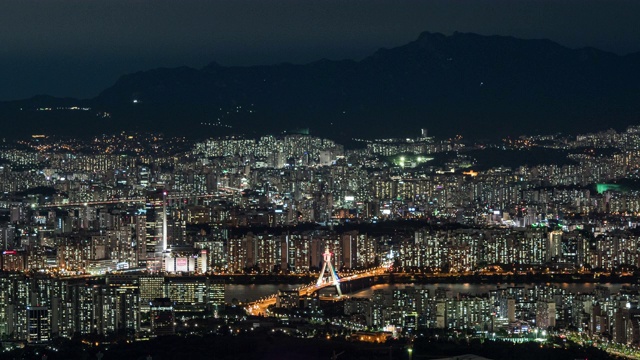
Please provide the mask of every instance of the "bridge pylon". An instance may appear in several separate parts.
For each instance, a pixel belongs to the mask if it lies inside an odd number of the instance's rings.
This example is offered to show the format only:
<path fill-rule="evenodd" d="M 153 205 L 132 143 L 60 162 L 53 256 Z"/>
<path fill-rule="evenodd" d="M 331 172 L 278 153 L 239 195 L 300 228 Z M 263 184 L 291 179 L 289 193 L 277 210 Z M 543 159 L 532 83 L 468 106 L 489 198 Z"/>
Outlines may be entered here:
<path fill-rule="evenodd" d="M 317 282 L 317 286 L 322 286 L 325 282 L 324 278 L 325 272 L 329 272 L 328 278 L 327 282 L 331 282 L 336 288 L 339 296 L 343 296 L 340 287 L 340 281 L 334 268 L 331 260 L 333 255 L 327 248 L 323 255 L 323 266 L 321 271 Z"/>

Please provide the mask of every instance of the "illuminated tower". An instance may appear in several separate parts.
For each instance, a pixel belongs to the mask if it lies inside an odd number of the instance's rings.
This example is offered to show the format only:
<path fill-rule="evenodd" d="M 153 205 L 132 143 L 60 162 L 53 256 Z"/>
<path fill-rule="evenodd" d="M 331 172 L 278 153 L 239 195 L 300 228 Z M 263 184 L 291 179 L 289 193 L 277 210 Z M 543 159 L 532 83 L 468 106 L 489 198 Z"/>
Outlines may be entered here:
<path fill-rule="evenodd" d="M 324 277 L 325 271 L 328 271 L 329 273 L 327 282 L 331 281 L 336 288 L 339 296 L 342 296 L 341 290 L 340 288 L 339 279 L 331 261 L 332 255 L 327 248 L 323 255 L 323 266 L 321 271 L 317 282 L 317 286 L 322 286 L 325 282 Z"/>
<path fill-rule="evenodd" d="M 166 252 L 167 248 L 167 205 L 166 207 L 167 202 L 166 200 L 167 190 L 163 191 L 163 205 L 162 210 L 163 208 L 162 221 L 162 252 Z"/>

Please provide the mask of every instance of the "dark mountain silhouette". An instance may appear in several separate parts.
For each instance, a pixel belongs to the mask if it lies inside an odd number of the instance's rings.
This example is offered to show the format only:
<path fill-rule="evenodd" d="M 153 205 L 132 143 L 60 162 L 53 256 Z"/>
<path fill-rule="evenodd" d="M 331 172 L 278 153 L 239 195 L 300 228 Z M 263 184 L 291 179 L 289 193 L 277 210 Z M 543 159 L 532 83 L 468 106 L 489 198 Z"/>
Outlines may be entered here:
<path fill-rule="evenodd" d="M 322 60 L 304 65 L 282 64 L 267 66 L 227 67 L 212 63 L 199 70 L 187 67 L 157 69 L 125 75 L 95 98 L 74 102 L 91 107 L 92 111 L 70 116 L 69 112 L 33 112 L 23 110 L 47 103 L 73 104 L 73 99 L 36 98 L 0 104 L 0 111 L 6 125 L 20 121 L 27 133 L 33 132 L 31 126 L 43 131 L 79 133 L 126 130 L 153 130 L 176 134 L 211 136 L 229 133 L 262 134 L 309 127 L 313 134 L 341 139 L 353 137 L 410 136 L 418 134 L 420 128 L 428 128 L 430 133 L 441 136 L 459 134 L 466 136 L 492 138 L 536 133 L 581 132 L 623 127 L 640 122 L 640 53 L 621 56 L 592 48 L 570 49 L 548 40 L 525 40 L 509 37 L 456 33 L 450 36 L 425 32 L 410 44 L 390 49 L 381 49 L 361 61 L 338 61 Z M 111 118 L 95 117 L 97 110 L 110 112 Z"/>

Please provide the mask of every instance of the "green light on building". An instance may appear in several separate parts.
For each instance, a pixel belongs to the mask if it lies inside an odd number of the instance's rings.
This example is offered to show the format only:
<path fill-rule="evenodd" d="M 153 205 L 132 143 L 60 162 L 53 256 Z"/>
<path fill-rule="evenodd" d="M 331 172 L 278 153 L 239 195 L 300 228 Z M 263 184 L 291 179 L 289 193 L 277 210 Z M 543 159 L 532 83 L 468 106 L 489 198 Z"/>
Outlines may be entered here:
<path fill-rule="evenodd" d="M 622 191 L 623 187 L 621 185 L 615 184 L 596 184 L 596 189 L 599 194 L 601 194 L 607 191 Z"/>

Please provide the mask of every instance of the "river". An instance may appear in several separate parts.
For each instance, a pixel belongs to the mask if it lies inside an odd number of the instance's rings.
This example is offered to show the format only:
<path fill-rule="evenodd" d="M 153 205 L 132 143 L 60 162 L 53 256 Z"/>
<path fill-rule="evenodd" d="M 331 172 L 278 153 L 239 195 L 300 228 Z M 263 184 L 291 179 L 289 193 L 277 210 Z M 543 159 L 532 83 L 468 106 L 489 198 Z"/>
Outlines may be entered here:
<path fill-rule="evenodd" d="M 448 290 L 448 296 L 455 296 L 460 293 L 482 294 L 494 289 L 498 286 L 503 287 L 514 286 L 517 284 L 502 284 L 498 285 L 494 284 L 446 283 L 438 284 L 422 284 L 418 285 L 406 284 L 380 284 L 348 294 L 353 297 L 371 297 L 374 290 L 381 289 L 385 289 L 404 288 L 410 286 L 414 286 L 422 288 L 429 289 L 430 294 L 434 294 L 436 288 L 444 288 Z M 226 302 L 231 303 L 234 298 L 240 301 L 253 301 L 265 296 L 268 296 L 275 293 L 280 289 L 293 289 L 303 285 L 278 284 L 242 285 L 228 284 L 225 288 L 225 298 Z M 593 283 L 546 283 L 561 287 L 572 293 L 588 293 L 593 292 L 597 285 L 601 285 L 610 289 L 611 293 L 618 292 L 621 287 L 629 284 L 617 284 L 607 283 L 603 284 Z M 533 287 L 533 284 L 518 284 L 518 286 Z"/>
<path fill-rule="evenodd" d="M 235 299 L 244 302 L 257 300 L 263 297 L 275 294 L 280 289 L 290 290 L 302 286 L 302 284 L 257 284 L 245 285 L 227 284 L 225 287 L 225 302 L 230 303 Z"/>

